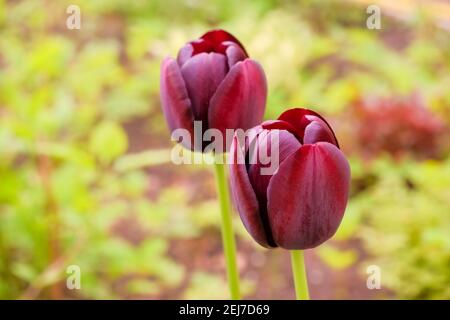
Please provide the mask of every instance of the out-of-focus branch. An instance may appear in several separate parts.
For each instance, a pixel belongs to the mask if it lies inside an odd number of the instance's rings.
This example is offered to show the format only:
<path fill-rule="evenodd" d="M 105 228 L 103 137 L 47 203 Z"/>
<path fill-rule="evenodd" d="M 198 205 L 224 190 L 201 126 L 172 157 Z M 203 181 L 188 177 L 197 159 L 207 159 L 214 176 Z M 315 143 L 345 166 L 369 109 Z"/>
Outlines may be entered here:
<path fill-rule="evenodd" d="M 72 260 L 74 256 L 78 254 L 82 247 L 84 242 L 83 240 L 79 240 L 71 250 L 65 255 L 60 256 L 47 267 L 42 273 L 37 276 L 20 297 L 21 300 L 31 300 L 36 298 L 44 288 L 48 286 L 53 284 L 62 279 L 64 272 L 65 268 L 67 267 L 68 261 Z"/>
<path fill-rule="evenodd" d="M 48 225 L 49 251 L 49 257 L 50 261 L 57 261 L 60 255 L 59 238 L 59 209 L 54 196 L 51 183 L 51 177 L 53 169 L 53 164 L 51 159 L 46 156 L 38 156 L 38 169 L 45 195 L 45 207 L 48 220 L 47 227 Z M 58 284 L 54 283 L 51 288 L 51 298 L 56 299 L 60 299 L 62 294 Z"/>
<path fill-rule="evenodd" d="M 124 155 L 118 159 L 114 164 L 114 168 L 118 171 L 125 171 L 129 170 L 142 168 L 168 163 L 171 161 L 171 149 L 157 149 L 155 150 L 151 150 L 145 151 L 138 153 L 128 154 Z"/>

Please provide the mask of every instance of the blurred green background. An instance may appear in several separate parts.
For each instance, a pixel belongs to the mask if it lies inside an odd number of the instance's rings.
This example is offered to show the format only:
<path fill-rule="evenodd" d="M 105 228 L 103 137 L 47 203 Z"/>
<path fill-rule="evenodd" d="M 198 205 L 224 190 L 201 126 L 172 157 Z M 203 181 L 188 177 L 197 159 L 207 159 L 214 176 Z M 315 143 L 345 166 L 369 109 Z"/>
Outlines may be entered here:
<path fill-rule="evenodd" d="M 159 66 L 164 56 L 174 56 L 183 44 L 218 26 L 231 32 L 244 43 L 250 55 L 264 66 L 270 87 L 266 118 L 275 118 L 288 107 L 310 107 L 328 117 L 352 166 L 352 193 L 341 228 L 331 241 L 305 253 L 312 299 L 377 299 L 381 298 L 450 299 L 450 89 L 450 2 L 442 1 L 373 1 L 190 0 L 182 1 L 75 0 L 65 1 L 38 0 L 28 1 L 0 0 L 0 298 L 54 299 L 59 298 L 115 299 L 120 298 L 228 298 L 219 227 L 219 213 L 211 170 L 207 165 L 177 166 L 169 162 L 171 143 L 159 103 Z M 246 299 L 294 299 L 288 251 L 261 249 L 248 237 L 235 213 L 235 228 L 238 234 L 238 260 Z M 382 30 L 366 29 L 367 5 L 376 3 L 381 6 Z M 66 29 L 67 8 L 72 3 L 81 8 L 81 30 Z M 81 269 L 81 290 L 66 289 L 67 266 L 78 265 Z M 369 290 L 366 286 L 368 265 L 380 266 L 382 290 Z"/>

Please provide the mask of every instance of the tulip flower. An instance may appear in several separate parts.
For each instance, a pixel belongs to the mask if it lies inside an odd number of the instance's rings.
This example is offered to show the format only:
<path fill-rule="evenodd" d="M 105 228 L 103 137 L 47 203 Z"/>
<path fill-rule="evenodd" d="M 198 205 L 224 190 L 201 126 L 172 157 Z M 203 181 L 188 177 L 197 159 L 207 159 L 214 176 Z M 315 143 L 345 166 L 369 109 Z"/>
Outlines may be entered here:
<path fill-rule="evenodd" d="M 334 235 L 340 225 L 347 203 L 349 190 L 350 170 L 348 162 L 341 151 L 333 130 L 323 117 L 311 110 L 298 108 L 286 111 L 277 120 L 264 122 L 253 129 L 254 135 L 243 142 L 235 135 L 231 149 L 230 179 L 234 201 L 244 225 L 253 238 L 261 245 L 268 248 L 279 247 L 292 250 L 301 250 L 316 247 Z M 260 148 L 268 151 L 269 156 L 278 151 L 278 167 L 270 174 L 262 174 L 262 169 L 269 167 L 259 159 Z M 278 141 L 276 151 L 272 141 Z M 278 140 L 271 139 L 276 135 Z"/>
<path fill-rule="evenodd" d="M 162 109 L 173 138 L 186 148 L 195 151 L 206 152 L 212 150 L 220 155 L 228 151 L 235 130 L 246 130 L 255 126 L 262 121 L 267 95 L 267 85 L 265 75 L 260 65 L 249 57 L 243 45 L 232 35 L 222 30 L 212 30 L 196 40 L 189 42 L 179 50 L 177 58 L 166 58 L 161 64 L 160 91 Z M 239 299 L 239 273 L 236 260 L 236 252 L 229 202 L 228 188 L 224 164 L 216 159 L 215 168 L 218 196 L 221 209 L 222 240 L 224 249 L 231 299 Z"/>
<path fill-rule="evenodd" d="M 232 141 L 226 142 L 226 129 L 242 129 L 246 130 L 260 123 L 264 114 L 267 92 L 266 80 L 262 67 L 254 60 L 249 58 L 247 53 L 242 45 L 235 37 L 223 30 L 214 30 L 206 33 L 199 39 L 189 42 L 179 50 L 177 59 L 167 58 L 162 62 L 161 69 L 160 89 L 162 108 L 171 132 L 177 129 L 186 129 L 191 138 L 181 141 L 182 146 L 192 150 L 204 151 L 205 145 L 203 137 L 204 132 L 209 129 L 215 129 L 219 130 L 223 139 L 220 152 L 226 152 Z M 194 126 L 195 121 L 201 126 Z"/>

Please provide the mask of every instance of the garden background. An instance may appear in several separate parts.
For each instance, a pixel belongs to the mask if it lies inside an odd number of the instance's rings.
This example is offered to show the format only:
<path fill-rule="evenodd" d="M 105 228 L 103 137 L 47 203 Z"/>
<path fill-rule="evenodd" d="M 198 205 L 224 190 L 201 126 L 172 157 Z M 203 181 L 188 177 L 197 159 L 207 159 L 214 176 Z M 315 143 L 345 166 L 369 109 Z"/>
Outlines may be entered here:
<path fill-rule="evenodd" d="M 197 38 L 210 28 L 223 27 L 240 39 L 251 56 L 263 65 L 268 79 L 269 93 L 265 118 L 272 119 L 289 107 L 309 107 L 323 114 L 331 123 L 352 167 L 351 198 L 342 224 L 332 241 L 305 253 L 312 299 L 373 298 L 450 299 L 450 2 L 446 1 L 370 1 L 218 0 L 214 1 L 44 0 L 0 0 L 0 298 L 54 299 L 59 298 L 117 299 L 122 298 L 164 299 L 229 298 L 219 228 L 220 218 L 212 171 L 207 165 L 175 165 L 170 162 L 171 142 L 159 103 L 159 67 L 164 56 L 174 56 L 186 41 Z M 235 212 L 239 264 L 244 298 L 267 299 L 294 299 L 288 251 L 262 249 L 251 240 Z M 366 7 L 371 4 L 380 5 L 382 30 L 368 30 Z M 68 30 L 66 9 L 71 3 L 81 8 L 81 30 Z M 81 271 L 81 290 L 66 289 L 67 266 L 78 265 Z M 366 285 L 369 265 L 378 265 L 381 271 L 381 290 L 369 290 Z"/>

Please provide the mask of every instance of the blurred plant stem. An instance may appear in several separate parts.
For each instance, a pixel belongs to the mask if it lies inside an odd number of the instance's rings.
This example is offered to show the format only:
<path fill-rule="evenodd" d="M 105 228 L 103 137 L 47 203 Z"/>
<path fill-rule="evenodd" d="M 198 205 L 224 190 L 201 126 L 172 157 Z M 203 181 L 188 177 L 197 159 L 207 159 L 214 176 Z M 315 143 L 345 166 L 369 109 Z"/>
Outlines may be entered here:
<path fill-rule="evenodd" d="M 43 289 L 50 285 L 62 280 L 65 273 L 64 272 L 67 266 L 74 257 L 80 253 L 78 252 L 82 249 L 86 242 L 84 237 L 80 236 L 78 240 L 65 255 L 60 255 L 56 260 L 51 262 L 48 267 L 31 282 L 28 287 L 19 299 L 22 300 L 32 300 L 37 298 Z"/>
<path fill-rule="evenodd" d="M 114 168 L 119 171 L 124 171 L 143 168 L 158 165 L 167 163 L 171 162 L 171 149 L 157 149 L 155 150 L 150 150 L 137 153 L 130 154 L 126 154 L 119 158 L 114 164 Z"/>
<path fill-rule="evenodd" d="M 231 216 L 229 190 L 225 170 L 225 165 L 222 163 L 214 162 L 215 170 L 217 189 L 221 210 L 221 224 L 222 240 L 224 249 L 227 271 L 227 276 L 230 292 L 231 300 L 240 300 L 239 279 L 239 274 L 236 259 L 236 249 Z"/>
<path fill-rule="evenodd" d="M 58 207 L 53 192 L 51 182 L 51 178 L 53 167 L 52 160 L 46 156 L 38 156 L 38 171 L 41 179 L 45 197 L 45 206 L 48 217 L 48 232 L 49 260 L 51 264 L 58 259 L 60 255 L 59 240 L 59 226 Z M 52 299 L 60 299 L 62 295 L 61 289 L 58 283 L 53 283 L 50 289 L 50 294 Z"/>
<path fill-rule="evenodd" d="M 291 258 L 291 262 L 294 281 L 296 296 L 296 300 L 309 300 L 309 293 L 307 279 L 306 271 L 304 261 L 304 256 L 303 251 L 299 250 L 290 250 Z"/>

